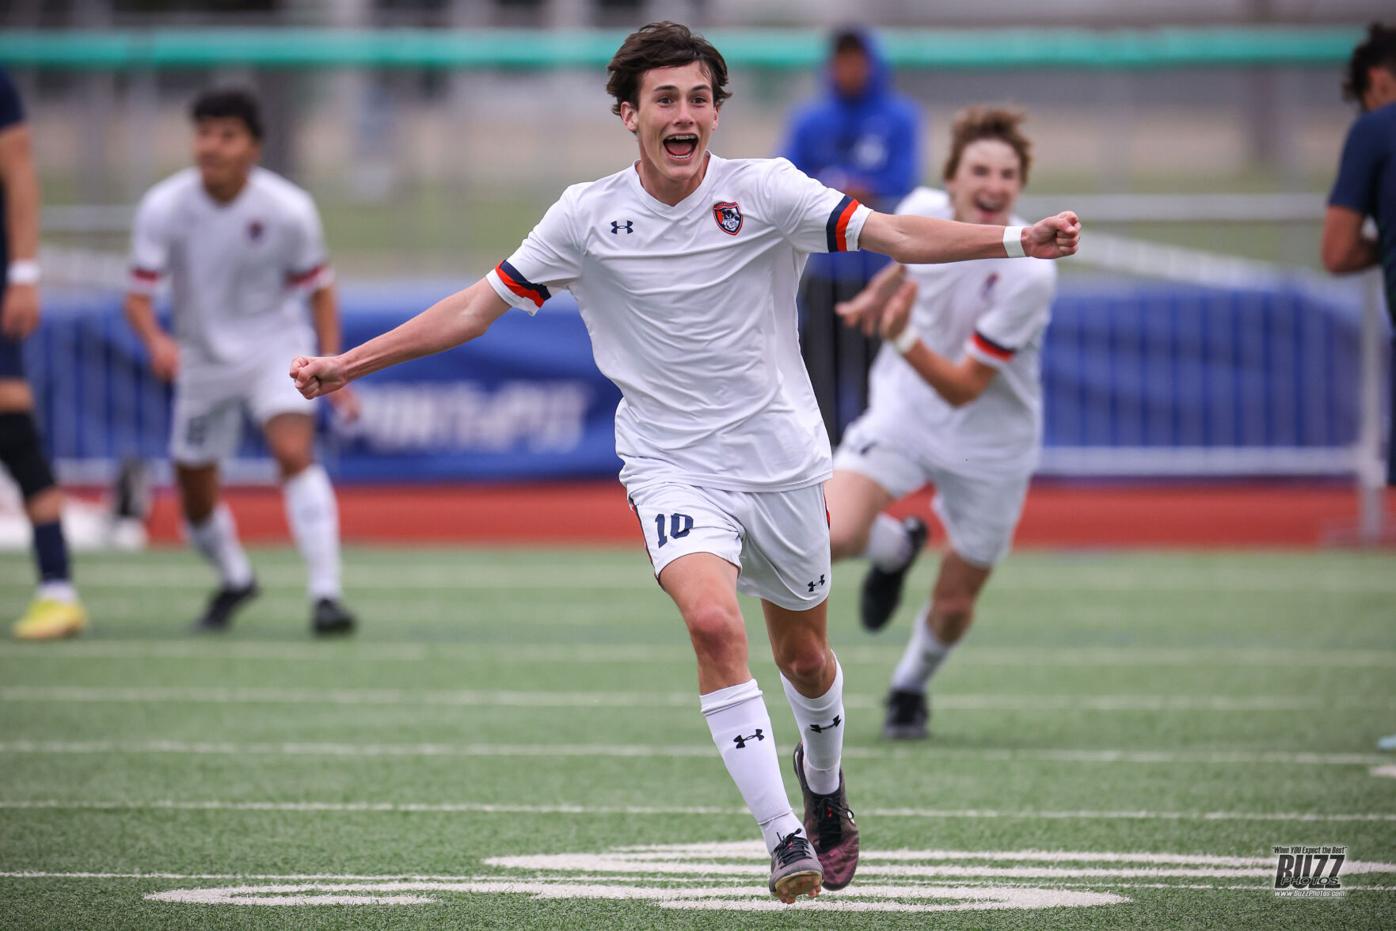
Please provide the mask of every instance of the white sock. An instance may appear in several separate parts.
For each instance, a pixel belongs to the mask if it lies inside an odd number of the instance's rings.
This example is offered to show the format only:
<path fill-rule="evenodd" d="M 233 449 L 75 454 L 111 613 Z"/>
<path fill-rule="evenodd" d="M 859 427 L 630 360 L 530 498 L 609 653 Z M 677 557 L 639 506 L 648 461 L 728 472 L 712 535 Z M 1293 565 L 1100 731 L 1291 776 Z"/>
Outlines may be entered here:
<path fill-rule="evenodd" d="M 839 771 L 844 732 L 846 728 L 843 700 L 843 673 L 835 658 L 836 671 L 832 685 L 822 696 L 811 698 L 804 696 L 782 675 L 782 685 L 799 728 L 804 745 L 804 768 L 806 780 L 813 792 L 820 794 L 830 794 L 838 790 L 839 782 Z"/>
<path fill-rule="evenodd" d="M 238 540 L 235 522 L 226 505 L 219 503 L 209 517 L 200 526 L 185 522 L 186 534 L 197 550 L 218 571 L 223 586 L 227 588 L 244 588 L 252 582 L 253 574 L 249 561 Z"/>
<path fill-rule="evenodd" d="M 287 517 L 296 545 L 307 565 L 309 577 L 308 590 L 311 599 L 330 598 L 338 599 L 341 594 L 341 573 L 339 527 L 336 499 L 326 472 L 320 464 L 313 464 L 283 482 L 283 494 Z"/>
<path fill-rule="evenodd" d="M 892 677 L 891 684 L 894 689 L 915 692 L 924 692 L 928 681 L 947 657 L 953 646 L 941 643 L 930 629 L 927 619 L 932 607 L 927 603 L 919 614 L 912 628 L 912 633 L 903 655 Z"/>
<path fill-rule="evenodd" d="M 864 554 L 876 567 L 884 571 L 895 571 L 905 566 L 914 555 L 911 545 L 911 541 L 902 523 L 886 513 L 879 513 L 875 518 L 869 532 L 868 546 Z"/>
<path fill-rule="evenodd" d="M 38 588 L 35 596 L 39 599 L 56 601 L 69 604 L 77 602 L 77 593 L 70 581 L 44 581 Z"/>
<path fill-rule="evenodd" d="M 768 851 L 772 851 L 782 838 L 803 828 L 791 808 L 781 777 L 780 766 L 769 716 L 756 680 L 752 679 L 744 683 L 700 695 L 700 707 L 728 772 L 762 831 Z"/>

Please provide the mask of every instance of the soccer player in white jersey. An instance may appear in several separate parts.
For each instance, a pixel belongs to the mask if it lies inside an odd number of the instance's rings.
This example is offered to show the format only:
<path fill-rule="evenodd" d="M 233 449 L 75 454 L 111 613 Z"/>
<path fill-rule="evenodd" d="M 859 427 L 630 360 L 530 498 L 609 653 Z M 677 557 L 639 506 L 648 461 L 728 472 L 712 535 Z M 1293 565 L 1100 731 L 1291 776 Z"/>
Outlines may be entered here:
<path fill-rule="evenodd" d="M 883 512 L 890 504 L 930 482 L 937 488 L 933 504 L 950 540 L 929 600 L 917 618 L 905 653 L 892 678 L 883 735 L 897 740 L 926 737 L 928 716 L 927 682 L 972 623 L 976 601 L 994 566 L 1008 552 L 1041 447 L 1042 413 L 1039 354 L 1057 278 L 1053 262 L 989 258 L 950 265 L 889 265 L 853 300 L 838 309 L 847 322 L 880 330 L 886 341 L 870 375 L 870 408 L 848 429 L 835 458 L 835 474 L 828 487 L 833 559 L 865 554 L 872 561 L 860 595 L 862 625 L 876 631 L 888 622 L 899 600 L 906 573 L 927 539 L 926 524 L 914 516 L 901 523 Z M 904 199 L 896 213 L 997 226 L 1009 223 L 1030 168 L 1031 147 L 1020 126 L 1024 114 L 1006 108 L 970 107 L 957 114 L 944 172 L 945 192 L 919 187 Z"/>
<path fill-rule="evenodd" d="M 126 317 L 147 347 L 155 374 L 175 384 L 171 448 L 189 540 L 219 574 L 220 583 L 194 627 L 217 632 L 229 627 L 233 613 L 259 592 L 251 567 L 238 539 L 230 511 L 219 500 L 219 462 L 235 452 L 245 414 L 258 423 L 279 469 L 290 529 L 309 570 L 311 629 L 321 635 L 350 633 L 356 620 L 342 604 L 337 504 L 326 472 L 314 459 L 314 406 L 285 381 L 285 359 L 312 350 L 317 336 L 321 352 L 338 351 L 340 336 L 337 300 L 316 208 L 307 192 L 257 165 L 263 128 L 255 99 L 239 89 L 207 91 L 192 105 L 195 165 L 157 184 L 142 198 L 134 224 L 131 284 L 126 301 Z M 173 337 L 160 326 L 152 307 L 153 292 L 162 275 L 172 282 Z M 353 395 L 336 402 L 343 415 L 354 416 Z M 315 327 L 306 318 L 307 295 Z"/>
<path fill-rule="evenodd" d="M 725 766 L 760 827 L 773 860 L 769 889 L 784 902 L 848 884 L 857 862 L 857 828 L 847 806 L 840 763 L 843 733 L 842 673 L 827 640 L 825 601 L 831 580 L 824 486 L 832 463 L 826 433 L 798 352 L 794 295 L 808 253 L 872 247 L 913 263 L 1004 256 L 1006 247 L 1048 257 L 1074 252 L 1080 224 L 1068 213 L 1016 230 L 879 214 L 805 176 L 784 159 L 727 160 L 707 151 L 726 91 L 726 64 L 716 49 L 682 25 L 656 22 L 630 35 L 610 62 L 608 86 L 616 113 L 638 142 L 639 160 L 614 175 L 567 189 L 515 253 L 471 287 L 444 299 L 392 331 L 338 356 L 293 359 L 290 374 L 307 398 L 327 393 L 379 369 L 476 338 L 512 306 L 533 314 L 557 287 L 572 291 L 589 332 L 597 365 L 623 392 L 615 426 L 622 473 L 659 584 L 675 601 L 696 653 L 700 707 Z M 770 717 L 751 671 L 738 590 L 761 599 L 770 645 L 802 739 L 795 749 L 795 770 L 805 796 L 805 818 L 796 817 L 784 790 Z"/>

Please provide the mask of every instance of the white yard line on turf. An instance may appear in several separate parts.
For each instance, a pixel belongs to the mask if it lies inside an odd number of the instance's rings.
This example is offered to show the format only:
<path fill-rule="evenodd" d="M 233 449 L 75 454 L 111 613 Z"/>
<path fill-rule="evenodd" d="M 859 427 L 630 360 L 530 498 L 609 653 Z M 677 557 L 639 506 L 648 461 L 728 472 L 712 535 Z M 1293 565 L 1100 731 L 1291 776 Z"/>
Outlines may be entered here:
<path fill-rule="evenodd" d="M 486 803 L 334 802 L 212 801 L 193 800 L 111 801 L 43 799 L 0 801 L 0 810 L 115 811 L 203 811 L 370 814 L 375 813 L 571 815 L 586 816 L 748 816 L 747 808 L 739 806 L 538 805 Z M 1396 813 L 1231 812 L 1224 811 L 1072 810 L 922 809 L 912 808 L 859 808 L 861 817 L 948 819 L 1231 821 L 1253 821 L 1291 823 L 1329 823 L 1396 822 Z M 1196 857 L 1178 855 L 1190 863 Z"/>
<path fill-rule="evenodd" d="M 43 686 L 0 686 L 0 701 L 55 703 L 148 703 L 183 702 L 229 704 L 309 704 L 399 706 L 575 707 L 580 706 L 649 709 L 660 706 L 689 708 L 698 702 L 693 692 L 649 692 L 493 690 L 320 689 L 244 687 L 98 687 L 47 685 Z M 1287 712 L 1350 710 L 1396 710 L 1396 700 L 1365 700 L 1287 695 L 1232 697 L 1204 695 L 1018 695 L 953 693 L 936 695 L 937 708 L 971 711 L 1055 712 L 1068 711 L 1129 712 Z M 849 695 L 845 700 L 847 707 L 866 709 L 883 707 L 882 697 Z"/>
<path fill-rule="evenodd" d="M 494 664 L 504 661 L 535 663 L 639 664 L 692 661 L 687 645 L 585 644 L 552 645 L 495 643 L 387 643 L 364 640 L 336 644 L 265 640 L 233 640 L 213 642 L 187 639 L 108 641 L 94 640 L 44 644 L 0 643 L 0 658 L 46 659 L 251 660 L 350 662 L 451 660 Z M 976 646 L 957 658 L 957 664 L 1032 667 L 1128 666 L 1133 667 L 1170 666 L 1396 668 L 1396 650 L 1368 650 L 1182 649 L 1141 646 L 1134 648 L 1058 648 L 1023 649 Z M 883 647 L 848 646 L 836 650 L 842 663 L 894 663 L 902 652 L 900 644 Z"/>
<path fill-rule="evenodd" d="M 303 741 L 273 742 L 191 741 L 157 739 L 72 741 L 28 740 L 0 741 L 0 754 L 131 754 L 325 756 L 343 759 L 439 757 L 464 758 L 566 757 L 589 758 L 708 758 L 713 752 L 710 744 L 679 745 L 539 744 L 352 743 Z M 938 747 L 935 754 L 938 763 L 957 760 L 1023 762 L 1029 761 L 1104 764 L 1129 763 L 1137 764 L 1262 765 L 1284 764 L 1369 767 L 1382 764 L 1389 758 L 1376 754 L 1269 751 L 1184 751 L 1045 749 L 975 749 Z M 845 757 L 924 761 L 927 755 L 909 748 L 851 747 L 844 750 Z"/>
<path fill-rule="evenodd" d="M 368 598 L 351 596 L 352 606 L 358 613 L 376 618 L 391 617 L 395 623 L 448 622 L 465 629 L 499 622 L 502 610 L 497 604 L 477 603 L 449 596 L 436 599 Z M 530 599 L 531 611 L 509 616 L 510 623 L 535 628 L 647 624 L 663 616 L 659 611 L 645 610 L 643 606 L 625 605 L 618 609 L 615 605 L 578 603 L 572 598 L 559 594 L 555 600 L 546 602 L 535 598 Z M 111 603 L 105 598 L 95 611 L 103 621 L 115 628 L 115 622 L 129 621 L 147 622 L 157 613 L 168 618 L 169 605 L 151 601 Z M 302 614 L 310 614 L 302 594 L 289 597 L 257 599 L 257 607 L 263 613 L 299 620 Z M 190 622 L 201 609 L 201 604 L 190 599 L 182 610 Z M 177 616 L 169 629 L 176 630 L 183 625 Z"/>
<path fill-rule="evenodd" d="M 442 884 L 488 882 L 504 886 L 508 883 L 495 873 L 472 876 L 456 876 L 380 874 L 284 874 L 129 872 L 9 870 L 0 872 L 2 879 L 88 879 L 92 880 L 266 882 L 336 883 L 343 882 L 372 883 L 423 883 Z M 1271 893 L 1269 885 L 1253 883 L 1174 883 L 1100 879 L 1096 881 L 1058 880 L 1050 877 L 1050 887 L 1129 889 L 1177 889 Z M 956 879 L 955 886 L 1027 887 L 1036 888 L 1043 885 L 1000 879 L 980 879 Z M 884 891 L 905 894 L 942 888 L 940 884 L 917 882 L 914 877 L 906 877 L 907 881 Z M 1345 891 L 1387 892 L 1396 891 L 1396 885 L 1345 884 Z M 614 875 L 585 875 L 569 874 L 566 879 L 572 881 L 597 881 L 614 883 L 618 881 Z M 651 883 L 661 889 L 674 878 L 625 877 L 624 883 Z M 713 890 L 727 896 L 740 894 L 740 890 L 733 890 L 720 885 Z M 849 896 L 872 891 L 872 887 L 861 885 L 852 887 Z M 534 886 L 529 886 L 518 891 L 534 891 Z M 1051 875 L 1069 876 L 1065 871 Z"/>
<path fill-rule="evenodd" d="M 1396 579 L 1379 572 L 1297 573 L 1290 568 L 1202 567 L 1119 565 L 1091 567 L 1028 567 L 1006 570 L 999 588 L 1006 592 L 1025 591 L 1169 592 L 1207 597 L 1223 592 L 1270 594 L 1396 594 Z M 348 563 L 344 573 L 357 589 L 382 588 L 419 591 L 451 591 L 493 589 L 550 590 L 655 590 L 641 560 L 628 567 L 610 563 L 589 566 L 580 561 L 549 565 L 543 572 L 538 565 L 488 565 L 466 555 L 447 558 L 437 565 L 367 565 Z M 211 579 L 200 566 L 96 566 L 84 568 L 81 584 L 85 590 L 171 588 L 205 590 Z M 299 565 L 259 567 L 258 573 L 263 587 L 301 587 L 304 583 L 304 571 Z"/>

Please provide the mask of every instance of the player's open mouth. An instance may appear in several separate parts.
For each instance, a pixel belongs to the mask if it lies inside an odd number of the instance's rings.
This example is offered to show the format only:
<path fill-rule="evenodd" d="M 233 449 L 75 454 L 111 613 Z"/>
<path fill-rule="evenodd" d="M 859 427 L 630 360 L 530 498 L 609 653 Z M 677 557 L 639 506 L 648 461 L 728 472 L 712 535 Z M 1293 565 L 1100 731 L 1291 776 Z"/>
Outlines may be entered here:
<path fill-rule="evenodd" d="M 1004 209 L 1004 204 L 999 202 L 993 202 L 976 199 L 975 206 L 981 211 L 986 214 L 995 214 Z"/>
<path fill-rule="evenodd" d="M 677 160 L 686 160 L 692 157 L 697 150 L 698 138 L 696 134 L 677 134 L 666 137 L 663 141 L 663 145 L 667 154 Z"/>

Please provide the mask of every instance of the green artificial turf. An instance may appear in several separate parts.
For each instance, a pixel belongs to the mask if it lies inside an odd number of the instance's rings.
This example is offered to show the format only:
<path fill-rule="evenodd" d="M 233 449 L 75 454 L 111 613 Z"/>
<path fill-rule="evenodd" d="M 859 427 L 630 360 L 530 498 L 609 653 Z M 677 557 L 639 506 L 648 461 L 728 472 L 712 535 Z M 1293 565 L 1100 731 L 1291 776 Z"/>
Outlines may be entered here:
<path fill-rule="evenodd" d="M 212 579 L 185 551 L 80 555 L 77 577 L 94 624 L 84 638 L 57 644 L 0 643 L 0 927 L 11 928 L 1129 928 L 1388 928 L 1396 925 L 1396 778 L 1378 774 L 1396 761 L 1374 743 L 1396 729 L 1396 576 L 1389 553 L 1014 553 L 986 589 L 973 633 L 936 679 L 931 741 L 890 745 L 879 737 L 882 695 L 935 560 L 917 565 L 909 598 L 892 627 L 877 636 L 859 630 L 854 611 L 861 564 L 836 566 L 830 636 L 845 666 L 848 719 L 845 774 L 863 835 L 863 868 L 851 888 L 785 909 L 767 896 L 757 833 L 719 761 L 697 707 L 693 662 L 680 623 L 635 550 L 348 549 L 344 576 L 363 629 L 348 641 L 312 641 L 298 555 L 282 548 L 252 553 L 265 592 L 222 638 L 188 634 Z M 1347 845 L 1343 898 L 1284 899 L 1273 894 L 1274 845 Z M 766 648 L 758 607 L 747 603 L 754 671 L 764 689 L 784 761 L 794 728 Z M 152 900 L 146 895 L 235 887 L 255 896 L 347 896 L 343 904 L 239 904 Z M 31 590 L 27 555 L 0 553 L 0 612 L 18 614 Z M 1110 893 L 1114 904 L 1051 905 L 1046 893 Z M 623 847 L 746 844 L 655 853 Z M 415 904 L 363 904 L 372 896 L 409 896 Z M 994 905 L 1005 888 L 1030 907 Z M 567 861 L 500 861 L 566 855 Z"/>

